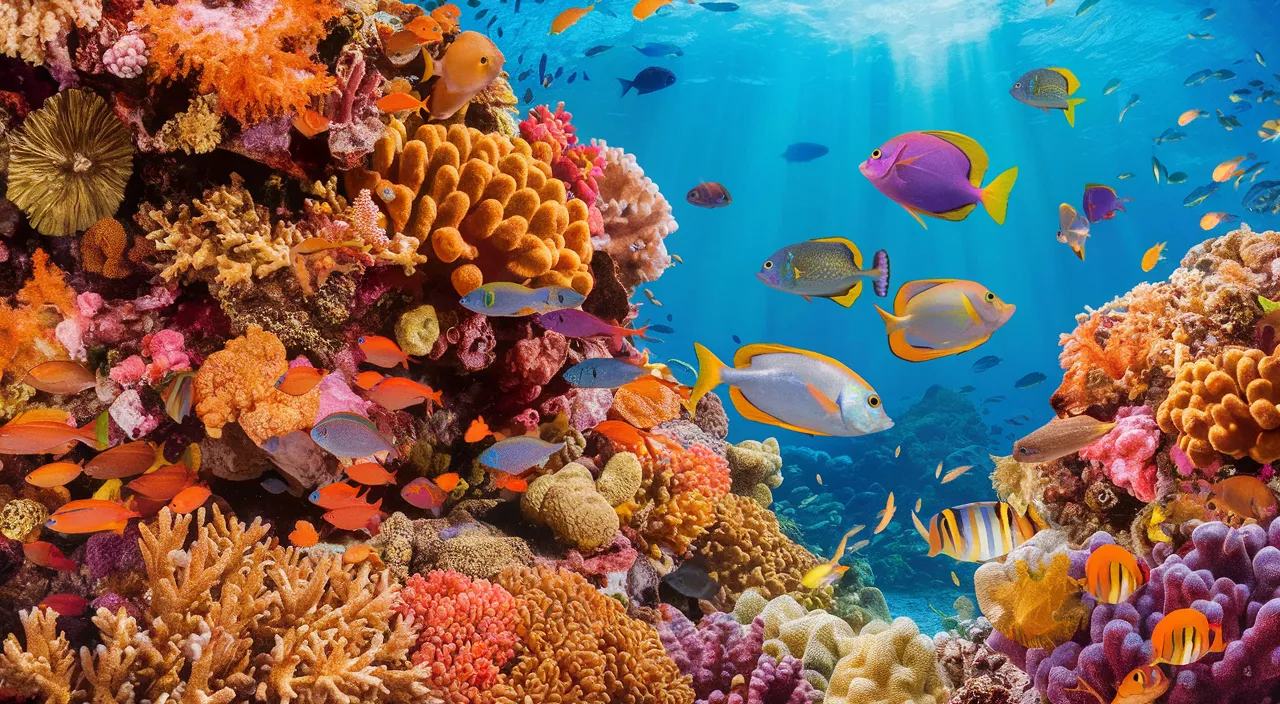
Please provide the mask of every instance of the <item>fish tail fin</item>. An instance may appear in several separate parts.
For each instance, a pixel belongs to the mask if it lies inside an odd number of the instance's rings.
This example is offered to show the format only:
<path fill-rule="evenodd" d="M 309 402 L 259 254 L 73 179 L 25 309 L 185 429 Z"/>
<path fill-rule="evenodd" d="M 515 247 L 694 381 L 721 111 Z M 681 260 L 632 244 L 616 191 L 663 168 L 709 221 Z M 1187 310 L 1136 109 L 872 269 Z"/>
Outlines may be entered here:
<path fill-rule="evenodd" d="M 989 214 L 997 224 L 1003 225 L 1005 220 L 1009 196 L 1018 174 L 1018 167 L 1013 167 L 999 175 L 981 191 L 981 199 Z"/>
<path fill-rule="evenodd" d="M 620 98 L 624 96 L 629 92 L 633 86 L 633 81 L 627 79 L 621 78 L 616 79 L 619 81 L 622 87 L 622 92 Z"/>
<path fill-rule="evenodd" d="M 75 440 L 94 449 L 100 449 L 105 447 L 105 443 L 99 441 L 98 427 L 99 423 L 97 417 L 94 420 L 78 428 L 77 432 L 75 436 Z"/>
<path fill-rule="evenodd" d="M 1070 126 L 1074 127 L 1075 121 L 1075 107 L 1087 100 L 1083 98 L 1070 98 L 1066 100 L 1067 106 L 1064 111 L 1064 114 Z"/>
<path fill-rule="evenodd" d="M 880 271 L 880 275 L 876 280 L 873 285 L 875 293 L 878 297 L 886 297 L 888 292 L 890 281 L 890 262 L 886 251 L 882 249 L 876 252 L 873 256 L 873 267 Z"/>
<path fill-rule="evenodd" d="M 707 393 L 722 383 L 722 372 L 727 366 L 720 360 L 707 348 L 699 343 L 695 343 L 695 350 L 699 368 L 695 384 L 685 405 L 692 418 L 698 401 Z"/>
<path fill-rule="evenodd" d="M 886 324 L 886 334 L 892 334 L 904 328 L 907 324 L 907 318 L 897 316 L 888 312 L 877 306 L 874 306 Z"/>

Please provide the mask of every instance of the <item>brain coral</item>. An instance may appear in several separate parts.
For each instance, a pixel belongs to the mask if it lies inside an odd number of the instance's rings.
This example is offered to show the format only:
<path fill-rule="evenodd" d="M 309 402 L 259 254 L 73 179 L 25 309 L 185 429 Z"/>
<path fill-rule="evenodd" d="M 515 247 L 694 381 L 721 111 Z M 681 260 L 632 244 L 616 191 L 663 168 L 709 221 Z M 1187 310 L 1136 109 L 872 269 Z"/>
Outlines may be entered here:
<path fill-rule="evenodd" d="M 842 646 L 848 653 L 836 665 L 823 704 L 942 704 L 948 701 L 949 695 L 938 665 L 933 641 L 920 633 L 916 624 L 910 618 L 900 617 L 890 624 L 875 620 L 864 627 L 860 635 Z"/>
<path fill-rule="evenodd" d="M 579 704 L 692 704 L 694 696 L 689 677 L 681 675 L 674 662 L 665 653 L 657 632 L 648 624 L 628 617 L 621 603 L 600 593 L 579 575 L 546 567 L 507 569 L 496 581 L 518 600 L 520 644 L 516 647 L 516 663 L 509 673 L 501 675 L 490 692 L 496 704 L 528 704 L 532 702 L 573 702 Z"/>
<path fill-rule="evenodd" d="M 448 273 L 455 290 L 462 296 L 488 281 L 530 282 L 532 286 L 561 285 L 587 294 L 593 286 L 589 265 L 593 252 L 587 220 L 588 208 L 582 201 L 569 198 L 564 183 L 552 177 L 550 164 L 537 158 L 529 144 L 521 139 L 485 134 L 460 126 L 423 125 L 410 140 L 402 124 L 393 120 L 375 146 L 370 169 L 357 168 L 344 172 L 345 187 L 349 196 L 368 188 L 380 201 L 389 235 L 401 232 L 431 244 L 436 270 Z"/>
<path fill-rule="evenodd" d="M 1221 453 L 1237 459 L 1248 456 L 1262 464 L 1280 459 L 1280 412 L 1275 403 L 1280 397 L 1280 357 L 1266 355 L 1258 349 L 1230 348 L 1215 358 L 1184 363 L 1178 370 L 1175 384 L 1158 410 L 1157 421 L 1164 432 L 1178 435 L 1178 444 L 1197 467 L 1209 467 Z"/>
<path fill-rule="evenodd" d="M 708 572 L 735 600 L 745 589 L 754 588 L 768 599 L 802 589 L 800 581 L 804 574 L 817 564 L 817 558 L 782 534 L 774 515 L 752 499 L 728 493 L 716 506 L 717 522 L 694 551 L 703 556 L 710 567 Z"/>
<path fill-rule="evenodd" d="M 531 483 L 521 501 L 522 513 L 531 521 L 545 524 L 563 541 L 583 550 L 597 548 L 610 542 L 619 530 L 619 519 L 612 505 L 597 489 L 590 470 L 578 463 L 570 463 L 555 473 L 541 476 Z"/>
<path fill-rule="evenodd" d="M 782 462 L 780 447 L 775 438 L 769 438 L 763 441 L 746 440 L 727 448 L 726 455 L 731 471 L 733 493 L 754 497 L 766 508 L 772 501 L 770 489 L 779 486 L 782 480 L 781 474 Z"/>
<path fill-rule="evenodd" d="M 817 689 L 825 691 L 837 661 L 849 652 L 845 648 L 856 635 L 852 627 L 843 619 L 820 609 L 808 610 L 789 595 L 783 595 L 767 601 L 756 590 L 748 590 L 738 599 L 733 612 L 739 623 L 748 624 L 758 617 L 762 619 L 764 640 L 763 651 L 779 660 L 788 655 L 802 661 L 804 677 Z"/>

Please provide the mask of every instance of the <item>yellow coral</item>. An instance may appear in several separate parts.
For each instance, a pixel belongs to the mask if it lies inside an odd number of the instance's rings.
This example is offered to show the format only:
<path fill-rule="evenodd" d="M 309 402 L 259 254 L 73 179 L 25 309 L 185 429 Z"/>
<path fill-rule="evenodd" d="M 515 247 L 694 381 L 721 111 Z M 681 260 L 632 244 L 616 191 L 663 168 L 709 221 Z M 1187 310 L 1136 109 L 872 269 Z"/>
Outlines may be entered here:
<path fill-rule="evenodd" d="M 917 625 L 910 618 L 900 617 L 891 624 L 876 620 L 866 625 L 859 636 L 841 646 L 850 652 L 837 663 L 823 704 L 944 704 L 950 696 L 938 665 L 933 640 L 919 632 Z"/>
<path fill-rule="evenodd" d="M 555 473 L 541 476 L 530 484 L 521 501 L 522 513 L 531 521 L 545 524 L 562 540 L 582 550 L 594 549 L 609 543 L 619 530 L 619 519 L 612 506 L 596 488 L 591 472 L 583 465 L 571 462 Z"/>
<path fill-rule="evenodd" d="M 844 619 L 820 609 L 808 610 L 790 595 L 783 595 L 767 601 L 754 590 L 747 590 L 734 606 L 734 616 L 741 623 L 748 625 L 757 617 L 763 617 L 763 651 L 778 660 L 790 656 L 802 661 L 805 678 L 817 689 L 826 691 L 837 662 L 850 652 L 849 647 L 857 634 Z"/>
<path fill-rule="evenodd" d="M 1034 542 L 1025 544 L 1004 563 L 989 563 L 982 566 L 975 575 L 975 588 L 979 606 L 994 628 L 1009 639 L 1031 648 L 1053 648 L 1071 639 L 1089 614 L 1088 609 L 1080 599 L 1081 591 L 1078 583 L 1068 575 L 1072 563 L 1065 549 L 1065 537 L 1057 531 L 1042 531 Z"/>
<path fill-rule="evenodd" d="M 596 482 L 596 488 L 611 506 L 617 506 L 633 498 L 639 489 L 643 478 L 643 470 L 639 460 L 635 454 L 628 452 L 620 452 L 609 459 Z"/>
<path fill-rule="evenodd" d="M 188 105 L 187 110 L 179 113 L 163 125 L 155 136 L 165 152 L 181 149 L 185 154 L 201 154 L 211 152 L 221 144 L 222 139 L 223 119 L 218 109 L 219 97 L 216 92 L 194 97 Z"/>
<path fill-rule="evenodd" d="M 422 125 L 410 141 L 403 125 L 394 120 L 376 144 L 369 169 L 357 168 L 344 173 L 346 193 L 350 196 L 366 189 L 377 196 L 384 214 L 388 234 L 402 233 L 430 243 L 436 265 L 449 274 L 458 293 L 464 295 L 486 281 L 529 282 L 532 286 L 561 285 L 587 294 L 594 283 L 588 270 L 592 254 L 586 206 L 581 200 L 568 199 L 565 184 L 551 176 L 551 165 L 534 157 L 531 146 L 521 139 L 486 134 L 461 126 Z"/>
<path fill-rule="evenodd" d="M 694 552 L 704 557 L 709 567 L 708 572 L 726 591 L 731 598 L 735 598 L 748 588 L 755 588 L 768 599 L 802 589 L 801 579 L 806 572 L 817 564 L 817 558 L 782 534 L 774 515 L 752 499 L 729 493 L 716 505 L 717 522 Z"/>
<path fill-rule="evenodd" d="M 1044 476 L 1032 465 L 1026 465 L 1017 461 L 1013 456 L 999 456 L 989 455 L 995 468 L 990 476 L 993 487 L 1001 500 L 1007 503 L 1020 513 L 1026 515 L 1031 501 L 1039 499 Z"/>
<path fill-rule="evenodd" d="M 6 502 L 0 512 L 0 533 L 9 539 L 26 542 L 38 536 L 42 525 L 49 517 L 49 513 L 45 506 L 38 502 L 30 499 L 21 498 Z"/>
<path fill-rule="evenodd" d="M 407 355 L 425 356 L 430 353 L 440 334 L 440 327 L 434 306 L 424 304 L 403 313 L 397 321 L 395 327 L 396 342 Z"/>
<path fill-rule="evenodd" d="M 319 409 L 320 390 L 318 386 L 299 396 L 291 396 L 275 389 L 275 381 L 288 370 L 285 347 L 275 335 L 252 325 L 245 335 L 228 341 L 223 349 L 210 355 L 195 376 L 193 401 L 196 415 L 202 420 L 209 435 L 214 438 L 221 437 L 223 426 L 237 421 L 250 439 L 259 444 L 268 439 L 312 427 Z"/>
<path fill-rule="evenodd" d="M 1164 432 L 1178 435 L 1179 445 L 1197 467 L 1209 467 L 1220 453 L 1235 458 L 1249 457 L 1262 464 L 1280 459 L 1280 411 L 1275 403 L 1280 397 L 1280 358 L 1276 354 L 1266 355 L 1260 350 L 1233 347 L 1211 360 L 1205 359 L 1185 363 L 1178 369 L 1176 381 L 1158 410 L 1157 421 Z"/>
<path fill-rule="evenodd" d="M 730 465 L 733 493 L 754 497 L 762 506 L 768 507 L 772 500 L 770 487 L 775 488 L 781 484 L 781 474 L 782 462 L 779 444 L 775 438 L 768 438 L 764 441 L 746 440 L 726 448 L 726 458 Z"/>

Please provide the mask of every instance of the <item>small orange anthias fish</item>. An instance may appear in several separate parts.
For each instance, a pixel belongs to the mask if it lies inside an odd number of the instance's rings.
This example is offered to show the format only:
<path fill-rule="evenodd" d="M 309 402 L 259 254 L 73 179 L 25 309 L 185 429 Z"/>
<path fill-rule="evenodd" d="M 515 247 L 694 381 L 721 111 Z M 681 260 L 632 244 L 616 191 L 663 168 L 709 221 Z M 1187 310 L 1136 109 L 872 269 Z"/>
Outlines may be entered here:
<path fill-rule="evenodd" d="M 1145 564 L 1140 562 L 1128 551 L 1118 545 L 1104 544 L 1090 554 L 1085 567 L 1086 577 L 1080 580 L 1081 585 L 1101 603 L 1117 604 L 1125 601 L 1148 581 L 1150 571 Z"/>
<path fill-rule="evenodd" d="M 52 513 L 44 525 L 58 532 L 68 534 L 96 533 L 109 530 L 120 534 L 124 532 L 129 520 L 140 517 L 139 513 L 117 502 L 94 499 L 85 499 L 68 502 Z"/>
<path fill-rule="evenodd" d="M 343 483 L 334 483 L 314 490 L 309 496 L 309 500 L 314 504 L 329 510 L 353 504 L 365 503 L 365 494 L 359 494 L 359 487 Z"/>
<path fill-rule="evenodd" d="M 1171 682 L 1159 665 L 1142 665 L 1133 669 L 1118 685 L 1116 694 L 1109 704 L 1152 704 L 1169 689 Z M 1096 697 L 1100 704 L 1108 704 L 1107 700 L 1081 677 L 1077 686 L 1064 689 L 1063 692 L 1082 692 Z"/>
<path fill-rule="evenodd" d="M 184 489 L 175 496 L 169 503 L 170 510 L 178 514 L 190 513 L 204 504 L 211 495 L 210 489 L 203 485 L 194 485 Z"/>
<path fill-rule="evenodd" d="M 156 501 L 169 501 L 193 483 L 194 477 L 187 467 L 180 465 L 167 465 L 137 478 L 128 483 L 125 487 L 136 493 Z"/>
<path fill-rule="evenodd" d="M 493 475 L 495 484 L 498 488 L 510 491 L 516 493 L 524 493 L 528 488 L 528 482 L 519 476 L 500 471 L 494 470 Z"/>
<path fill-rule="evenodd" d="M 456 34 L 460 28 L 459 20 L 461 13 L 460 7 L 452 3 L 447 3 L 435 9 L 430 13 L 430 17 L 436 21 L 444 32 L 450 34 Z"/>
<path fill-rule="evenodd" d="M 317 544 L 319 540 L 319 536 L 315 528 L 310 522 L 304 520 L 300 520 L 295 523 L 295 529 L 288 536 L 290 543 L 297 547 L 304 548 L 311 547 Z"/>
<path fill-rule="evenodd" d="M 1153 664 L 1167 663 L 1178 666 L 1187 665 L 1197 661 L 1206 654 L 1223 652 L 1225 648 L 1220 625 L 1210 625 L 1206 616 L 1201 612 L 1191 608 L 1184 608 L 1170 612 L 1163 617 L 1153 630 L 1151 638 L 1153 653 Z"/>
<path fill-rule="evenodd" d="M 426 108 L 428 101 L 425 99 L 419 99 L 406 92 L 395 92 L 387 95 L 377 101 L 376 105 L 381 112 L 390 113 L 399 112 L 405 110 L 418 110 Z"/>
<path fill-rule="evenodd" d="M 368 392 L 369 398 L 380 405 L 389 410 L 400 410 L 430 400 L 440 406 L 442 399 L 441 392 L 434 390 L 430 387 L 410 379 L 399 377 L 387 377 L 381 381 Z"/>
<path fill-rule="evenodd" d="M 360 484 L 371 486 L 396 484 L 396 476 L 394 472 L 389 472 L 378 463 L 368 462 L 356 464 L 346 468 L 345 472 L 348 477 Z"/>
<path fill-rule="evenodd" d="M 552 21 L 549 34 L 554 35 L 559 34 L 575 24 L 593 10 L 595 6 L 590 4 L 584 8 L 570 8 L 566 9 L 557 15 Z"/>
<path fill-rule="evenodd" d="M 379 510 L 383 500 L 379 499 L 376 503 L 372 504 L 363 503 L 359 504 L 353 504 L 330 510 L 323 515 L 323 520 L 340 529 L 353 531 L 364 529 L 373 532 L 373 527 L 376 519 L 380 520 L 384 514 Z"/>
<path fill-rule="evenodd" d="M 72 442 L 78 442 L 95 448 L 99 447 L 93 422 L 78 428 L 68 422 L 71 418 L 67 413 L 53 409 L 42 409 L 21 414 L 0 428 L 0 454 L 42 454 L 67 445 Z"/>
<path fill-rule="evenodd" d="M 448 494 L 431 480 L 423 477 L 418 477 L 411 481 L 402 488 L 400 493 L 402 498 L 409 504 L 421 509 L 436 511 L 442 506 Z"/>
<path fill-rule="evenodd" d="M 27 483 L 44 488 L 50 488 L 65 485 L 79 476 L 83 469 L 80 465 L 72 462 L 55 462 L 42 466 L 28 474 L 25 479 Z"/>
<path fill-rule="evenodd" d="M 455 472 L 451 472 L 440 475 L 434 479 L 436 485 L 446 492 L 450 492 L 457 487 L 460 481 L 459 475 Z"/>
<path fill-rule="evenodd" d="M 156 463 L 158 454 L 156 446 L 146 441 L 137 441 L 119 445 L 100 453 L 88 461 L 84 468 L 85 474 L 96 479 L 111 479 L 135 476 L 141 474 L 149 469 Z"/>
<path fill-rule="evenodd" d="M 355 380 L 355 384 L 360 388 L 367 391 L 370 390 L 387 376 L 375 371 L 365 371 L 356 375 Z"/>
<path fill-rule="evenodd" d="M 357 544 L 351 546 L 344 551 L 343 556 L 343 563 L 348 565 L 357 564 L 371 559 L 376 564 L 380 564 L 380 559 L 371 547 L 365 544 Z"/>
<path fill-rule="evenodd" d="M 33 563 L 39 566 L 60 571 L 73 571 L 77 570 L 77 564 L 72 560 L 66 557 L 57 547 L 46 541 L 37 541 L 23 544 L 24 556 Z"/>
<path fill-rule="evenodd" d="M 304 365 L 291 368 L 276 381 L 275 388 L 283 393 L 292 396 L 300 396 L 309 392 L 327 375 L 329 371 Z"/>
<path fill-rule="evenodd" d="M 430 103 L 431 118 L 441 120 L 450 118 L 501 74 L 505 60 L 502 53 L 489 37 L 474 31 L 460 32 L 439 60 L 426 63 L 423 82 L 435 75 L 441 77 L 431 86 Z"/>
<path fill-rule="evenodd" d="M 404 26 L 404 30 L 414 33 L 423 44 L 437 43 L 443 40 L 443 28 L 440 22 L 435 18 L 434 13 L 430 16 L 419 16 Z M 439 10 L 444 8 L 436 8 Z"/>
<path fill-rule="evenodd" d="M 294 128 L 305 137 L 312 138 L 328 130 L 331 124 L 331 120 L 313 109 L 308 108 L 298 115 L 294 117 L 292 123 Z"/>
<path fill-rule="evenodd" d="M 78 595 L 67 593 L 49 595 L 37 606 L 46 607 L 64 616 L 76 616 L 81 614 L 88 608 L 90 601 Z"/>
<path fill-rule="evenodd" d="M 498 434 L 493 432 L 484 420 L 482 416 L 478 416 L 470 425 L 464 435 L 464 441 L 470 443 L 476 443 L 493 434 L 495 439 L 499 439 Z"/>
<path fill-rule="evenodd" d="M 358 338 L 357 343 L 360 349 L 365 355 L 367 362 L 383 368 L 392 368 L 399 365 L 407 369 L 409 361 L 416 361 L 404 353 L 393 340 L 385 337 L 373 335 L 366 335 Z"/>
<path fill-rule="evenodd" d="M 51 361 L 36 366 L 29 370 L 23 382 L 40 391 L 55 394 L 75 394 L 96 386 L 96 375 L 80 363 L 69 361 Z"/>

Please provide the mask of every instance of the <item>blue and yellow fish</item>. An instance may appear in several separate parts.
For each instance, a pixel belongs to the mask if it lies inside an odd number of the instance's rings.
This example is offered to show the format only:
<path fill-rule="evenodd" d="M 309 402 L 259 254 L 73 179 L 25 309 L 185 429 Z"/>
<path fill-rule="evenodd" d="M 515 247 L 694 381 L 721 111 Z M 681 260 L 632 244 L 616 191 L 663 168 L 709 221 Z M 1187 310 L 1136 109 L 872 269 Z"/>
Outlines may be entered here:
<path fill-rule="evenodd" d="M 460 304 L 469 311 L 491 317 L 518 317 L 580 307 L 586 297 L 570 288 L 555 286 L 532 289 L 519 284 L 504 282 L 495 282 L 481 286 L 460 299 Z"/>
<path fill-rule="evenodd" d="M 915 513 L 911 516 L 918 532 L 930 545 L 929 558 L 942 553 L 961 561 L 974 562 L 985 562 L 1005 555 L 1034 536 L 1039 531 L 1032 519 L 1019 513 L 1004 502 L 977 502 L 945 509 L 932 517 L 927 531 Z"/>

